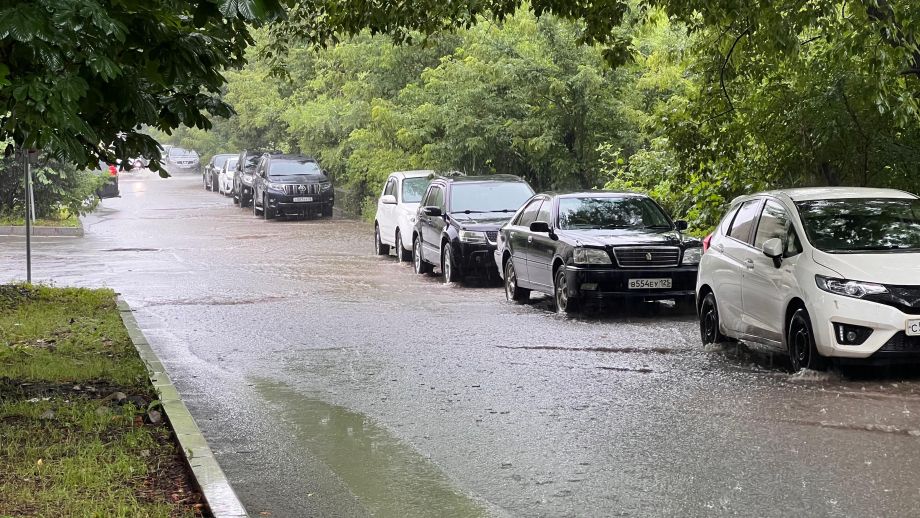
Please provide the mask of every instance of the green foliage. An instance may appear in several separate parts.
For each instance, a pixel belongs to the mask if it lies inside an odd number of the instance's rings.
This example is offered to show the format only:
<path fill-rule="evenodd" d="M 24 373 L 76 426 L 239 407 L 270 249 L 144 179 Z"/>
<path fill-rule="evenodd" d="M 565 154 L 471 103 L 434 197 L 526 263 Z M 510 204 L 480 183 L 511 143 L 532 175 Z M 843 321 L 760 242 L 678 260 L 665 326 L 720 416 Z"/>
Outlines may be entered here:
<path fill-rule="evenodd" d="M 278 0 L 64 0 L 12 1 L 0 5 L 0 104 L 0 141 L 12 140 L 17 148 L 43 149 L 60 161 L 93 168 L 100 158 L 110 163 L 139 155 L 160 157 L 156 142 L 138 129 L 144 125 L 168 132 L 182 125 L 206 129 L 211 127 L 209 116 L 228 116 L 232 110 L 220 97 L 224 70 L 241 65 L 250 38 L 249 24 L 281 14 Z"/>
<path fill-rule="evenodd" d="M 99 174 L 64 163 L 59 162 L 46 155 L 40 155 L 36 164 L 31 165 L 35 217 L 53 219 L 60 218 L 61 214 L 72 215 L 82 215 L 92 211 L 99 201 L 95 193 L 107 180 L 107 174 Z M 11 159 L 1 159 L 0 164 L 0 217 L 23 217 L 25 208 L 24 187 L 24 176 L 20 163 Z"/>

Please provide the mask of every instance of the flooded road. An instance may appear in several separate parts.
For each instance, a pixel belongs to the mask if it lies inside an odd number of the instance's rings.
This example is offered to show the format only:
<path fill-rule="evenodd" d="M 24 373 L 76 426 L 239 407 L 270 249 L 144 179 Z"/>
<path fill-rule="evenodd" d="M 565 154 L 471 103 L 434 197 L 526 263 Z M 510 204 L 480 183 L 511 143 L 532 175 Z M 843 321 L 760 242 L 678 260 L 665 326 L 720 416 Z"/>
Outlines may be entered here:
<path fill-rule="evenodd" d="M 436 276 L 416 276 L 409 266 L 372 254 L 372 226 L 350 220 L 262 221 L 219 195 L 202 190 L 197 176 L 159 180 L 144 172 L 121 176 L 122 198 L 105 200 L 99 212 L 87 218 L 85 238 L 35 238 L 34 278 L 59 285 L 112 286 L 135 308 L 138 321 L 181 392 L 250 514 L 277 516 L 590 516 L 707 515 L 912 516 L 920 506 L 920 379 L 913 370 L 789 374 L 780 360 L 733 344 L 705 350 L 700 344 L 695 317 L 663 303 L 605 307 L 578 318 L 556 316 L 541 297 L 521 306 L 506 303 L 501 288 L 484 284 L 444 285 Z M 24 278 L 24 238 L 0 237 L 0 283 Z"/>

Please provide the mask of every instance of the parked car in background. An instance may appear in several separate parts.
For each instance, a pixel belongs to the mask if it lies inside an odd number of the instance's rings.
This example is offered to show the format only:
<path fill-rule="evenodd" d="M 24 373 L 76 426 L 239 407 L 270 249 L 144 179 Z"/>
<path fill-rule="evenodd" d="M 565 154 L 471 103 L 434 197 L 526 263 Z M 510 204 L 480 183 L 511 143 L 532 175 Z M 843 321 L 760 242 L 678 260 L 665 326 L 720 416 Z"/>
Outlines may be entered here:
<path fill-rule="evenodd" d="M 234 203 L 242 208 L 248 207 L 252 201 L 252 188 L 255 172 L 261 158 L 264 153 L 257 151 L 252 151 L 242 150 L 238 157 L 236 168 L 233 177 L 233 185 L 232 192 Z"/>
<path fill-rule="evenodd" d="M 238 156 L 235 155 L 225 161 L 218 176 L 218 193 L 228 196 L 232 194 L 233 184 L 233 180 L 238 160 Z"/>
<path fill-rule="evenodd" d="M 413 262 L 416 273 L 430 273 L 433 266 L 439 266 L 446 282 L 456 282 L 473 273 L 481 273 L 491 277 L 495 272 L 495 264 L 493 258 L 499 228 L 504 224 L 534 192 L 530 185 L 519 177 L 510 175 L 439 177 L 431 181 L 421 202 L 417 214 L 417 220 L 413 234 Z"/>
<path fill-rule="evenodd" d="M 789 356 L 793 369 L 822 369 L 829 360 L 882 363 L 920 360 L 920 198 L 897 190 L 841 187 L 780 190 L 741 197 L 733 201 L 727 214 L 713 234 L 707 238 L 697 286 L 701 337 L 705 344 L 730 339 L 739 339 L 771 347 Z"/>
<path fill-rule="evenodd" d="M 177 147 L 171 147 L 165 155 L 165 169 L 170 175 L 184 173 L 188 173 L 201 174 L 201 169 L 200 159 L 197 152 L 193 150 L 188 150 Z"/>
<path fill-rule="evenodd" d="M 202 171 L 202 177 L 204 186 L 206 190 L 211 190 L 215 192 L 219 191 L 218 176 L 227 160 L 238 155 L 232 154 L 215 154 L 209 161 Z"/>
<path fill-rule="evenodd" d="M 557 312 L 570 313 L 577 311 L 585 301 L 612 298 L 642 300 L 671 299 L 693 308 L 698 264 L 702 253 L 702 242 L 681 232 L 688 227 L 685 221 L 673 221 L 655 201 L 642 194 L 618 192 L 590 191 L 537 195 L 527 202 L 500 231 L 495 256 L 496 264 L 503 277 L 507 299 L 517 302 L 527 300 L 532 290 L 552 295 Z"/>
<path fill-rule="evenodd" d="M 387 255 L 392 247 L 398 262 L 411 261 L 411 240 L 420 201 L 434 172 L 429 170 L 392 172 L 385 183 L 383 191 L 378 201 L 375 219 L 375 251 L 377 255 Z"/>
<path fill-rule="evenodd" d="M 108 164 L 103 161 L 99 161 L 99 168 L 93 171 L 95 173 L 106 178 L 106 183 L 101 187 L 96 190 L 96 195 L 100 198 L 120 197 L 118 169 L 116 165 Z"/>
<path fill-rule="evenodd" d="M 143 156 L 139 156 L 129 160 L 130 165 L 134 169 L 140 169 L 147 168 L 149 164 L 149 159 Z"/>
<path fill-rule="evenodd" d="M 272 219 L 277 216 L 297 216 L 301 217 L 314 216 L 331 217 L 333 213 L 334 199 L 334 189 L 331 180 L 315 159 L 299 155 L 271 154 L 266 153 L 260 160 L 253 179 L 253 211 L 256 215 L 260 214 L 266 219 Z"/>

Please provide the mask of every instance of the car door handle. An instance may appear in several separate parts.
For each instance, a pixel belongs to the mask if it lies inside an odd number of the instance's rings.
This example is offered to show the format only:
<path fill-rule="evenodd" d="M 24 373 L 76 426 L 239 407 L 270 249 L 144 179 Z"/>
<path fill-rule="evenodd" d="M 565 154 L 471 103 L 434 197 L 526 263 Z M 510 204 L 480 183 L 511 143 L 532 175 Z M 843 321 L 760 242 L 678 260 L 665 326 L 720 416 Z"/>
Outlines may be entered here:
<path fill-rule="evenodd" d="M 533 241 L 533 236 L 528 236 L 527 242 L 530 243 L 534 242 Z"/>
<path fill-rule="evenodd" d="M 754 261 L 751 259 L 746 259 L 744 262 L 747 268 L 749 269 L 753 269 L 754 267 Z"/>

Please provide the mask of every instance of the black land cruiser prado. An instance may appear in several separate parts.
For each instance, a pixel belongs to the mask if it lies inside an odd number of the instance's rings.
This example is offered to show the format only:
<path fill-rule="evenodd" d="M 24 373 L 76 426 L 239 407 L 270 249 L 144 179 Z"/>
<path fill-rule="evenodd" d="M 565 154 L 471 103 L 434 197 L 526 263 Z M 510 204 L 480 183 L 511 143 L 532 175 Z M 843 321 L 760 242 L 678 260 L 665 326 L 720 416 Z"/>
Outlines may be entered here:
<path fill-rule="evenodd" d="M 528 183 L 516 176 L 508 175 L 487 176 L 458 176 L 434 178 L 429 185 L 419 207 L 416 224 L 413 234 L 413 260 L 416 273 L 430 273 L 435 265 L 441 269 L 445 282 L 455 282 L 472 273 L 482 273 L 490 277 L 496 273 L 493 257 L 498 230 L 534 192 Z"/>
<path fill-rule="evenodd" d="M 266 219 L 272 219 L 277 216 L 296 216 L 303 217 L 314 216 L 331 217 L 333 213 L 334 197 L 333 185 L 327 174 L 315 159 L 299 155 L 277 154 L 264 154 L 256 168 L 252 186 L 253 214 L 261 215 Z"/>

